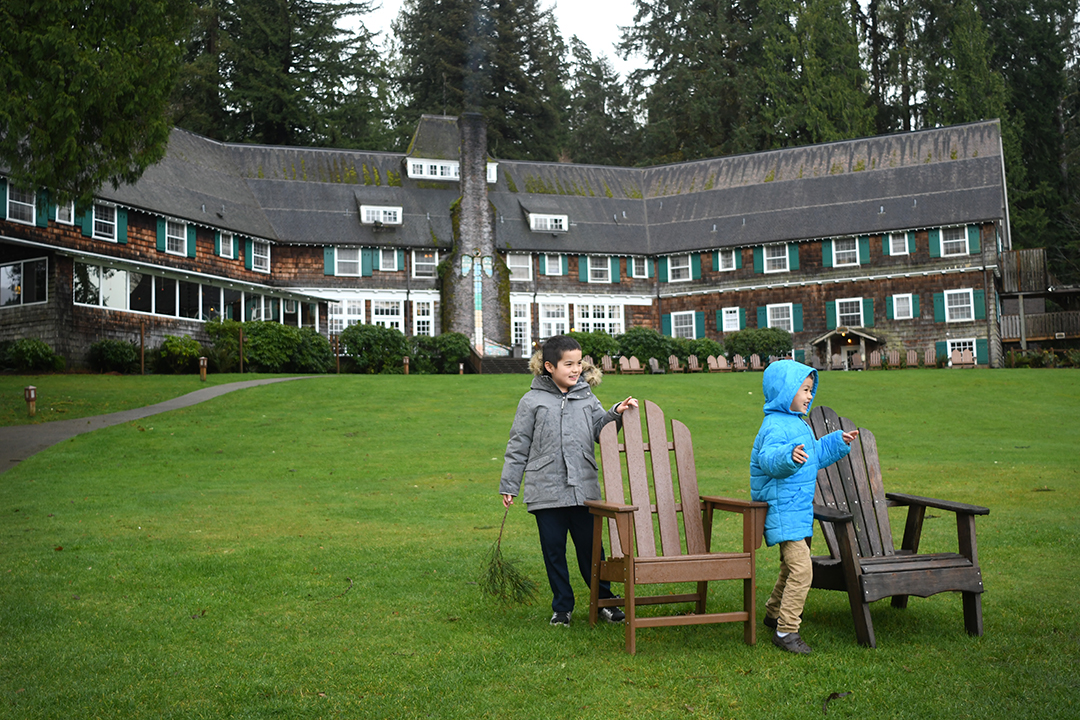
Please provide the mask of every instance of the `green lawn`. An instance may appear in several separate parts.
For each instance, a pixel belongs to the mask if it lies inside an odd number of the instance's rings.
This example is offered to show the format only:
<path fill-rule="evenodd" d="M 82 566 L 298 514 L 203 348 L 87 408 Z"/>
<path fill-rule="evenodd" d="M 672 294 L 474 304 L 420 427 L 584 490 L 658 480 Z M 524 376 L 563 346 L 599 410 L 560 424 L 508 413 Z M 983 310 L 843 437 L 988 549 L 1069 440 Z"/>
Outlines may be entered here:
<path fill-rule="evenodd" d="M 871 651 L 856 645 L 845 596 L 812 590 L 802 633 L 815 652 L 807 658 L 780 653 L 763 634 L 757 646 L 744 646 L 740 624 L 640 630 L 637 656 L 625 655 L 620 626 L 587 626 L 587 589 L 578 581 L 578 609 L 570 629 L 548 628 L 549 600 L 534 524 L 520 504 L 511 510 L 503 550 L 545 589 L 534 607 L 504 607 L 480 595 L 475 583 L 481 558 L 495 538 L 503 511 L 496 492 L 507 432 L 528 378 L 521 376 L 335 376 L 239 391 L 194 407 L 75 437 L 0 476 L 0 717 L 20 718 L 414 718 L 819 717 L 830 693 L 852 693 L 828 703 L 829 718 L 1073 718 L 1080 715 L 1080 629 L 1076 601 L 1080 498 L 1080 372 L 1072 370 L 908 370 L 896 372 L 823 373 L 817 399 L 876 432 L 887 489 L 984 504 L 992 511 L 977 522 L 984 581 L 984 638 L 964 634 L 959 595 L 913 598 L 904 612 L 879 601 L 872 608 L 879 648 Z M 702 493 L 748 497 L 748 456 L 761 416 L 760 374 L 607 378 L 597 393 L 607 405 L 631 393 L 657 402 L 692 430 Z M 191 378 L 107 378 L 116 393 L 163 399 Z M 947 513 L 932 511 L 925 524 L 923 550 L 955 550 L 955 524 Z M 778 567 L 775 548 L 758 553 L 760 613 Z M 713 584 L 709 609 L 733 608 L 742 585 Z M 92 394 L 102 377 L 81 375 L 63 390 L 72 397 Z M 735 543 L 736 526 L 724 522 L 715 531 L 717 546 Z M 3 378 L 5 388 L 29 379 Z"/>

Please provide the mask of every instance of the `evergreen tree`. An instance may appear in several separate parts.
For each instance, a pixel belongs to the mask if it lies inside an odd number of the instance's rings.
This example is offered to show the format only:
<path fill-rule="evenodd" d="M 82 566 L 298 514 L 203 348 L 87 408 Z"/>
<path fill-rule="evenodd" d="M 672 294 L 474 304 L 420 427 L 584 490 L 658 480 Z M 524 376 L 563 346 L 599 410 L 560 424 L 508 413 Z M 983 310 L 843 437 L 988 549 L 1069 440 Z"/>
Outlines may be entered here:
<path fill-rule="evenodd" d="M 637 131 L 630 99 L 609 61 L 603 56 L 594 59 L 589 48 L 575 36 L 571 40 L 572 63 L 569 82 L 570 92 L 570 106 L 567 123 L 569 134 L 568 153 L 571 161 L 577 163 L 623 166 L 633 165 L 638 159 L 635 155 L 635 140 Z"/>
<path fill-rule="evenodd" d="M 101 185 L 135 182 L 148 166 L 163 158 L 172 124 L 168 116 L 168 98 L 176 78 L 179 61 L 179 43 L 191 18 L 186 0 L 164 0 L 152 3 L 103 0 L 91 3 L 32 3 L 25 0 L 6 0 L 0 7 L 0 74 L 4 88 L 0 96 L 0 161 L 14 184 L 30 188 L 49 187 L 58 199 L 89 199 Z"/>

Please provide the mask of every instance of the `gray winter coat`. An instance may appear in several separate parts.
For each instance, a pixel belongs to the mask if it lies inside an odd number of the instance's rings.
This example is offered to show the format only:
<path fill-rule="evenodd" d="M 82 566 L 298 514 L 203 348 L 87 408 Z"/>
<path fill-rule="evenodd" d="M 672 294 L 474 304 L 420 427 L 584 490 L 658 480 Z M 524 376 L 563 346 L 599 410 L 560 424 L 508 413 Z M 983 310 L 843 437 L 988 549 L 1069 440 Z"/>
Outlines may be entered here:
<path fill-rule="evenodd" d="M 601 498 L 595 454 L 595 444 L 603 427 L 611 421 L 622 422 L 614 407 L 606 412 L 585 381 L 581 380 L 564 396 L 549 375 L 534 377 L 530 390 L 519 402 L 506 450 L 499 490 L 500 494 L 518 495 L 524 475 L 525 481 L 523 499 L 529 511 L 551 508 L 583 505 L 585 500 L 597 500 Z"/>

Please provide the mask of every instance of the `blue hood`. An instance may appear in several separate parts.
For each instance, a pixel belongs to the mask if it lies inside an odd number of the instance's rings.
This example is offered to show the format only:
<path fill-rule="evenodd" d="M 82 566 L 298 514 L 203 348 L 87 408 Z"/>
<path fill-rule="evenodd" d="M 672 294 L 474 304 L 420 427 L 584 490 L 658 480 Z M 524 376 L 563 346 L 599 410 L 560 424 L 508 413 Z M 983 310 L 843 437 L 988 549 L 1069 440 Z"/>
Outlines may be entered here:
<path fill-rule="evenodd" d="M 790 408 L 795 395 L 808 375 L 813 377 L 813 384 L 811 406 L 818 386 L 818 375 L 816 370 L 806 365 L 793 360 L 780 360 L 770 364 L 764 372 L 762 386 L 765 399 L 764 409 L 765 413 L 784 413 L 798 416 L 802 413 L 793 412 Z"/>

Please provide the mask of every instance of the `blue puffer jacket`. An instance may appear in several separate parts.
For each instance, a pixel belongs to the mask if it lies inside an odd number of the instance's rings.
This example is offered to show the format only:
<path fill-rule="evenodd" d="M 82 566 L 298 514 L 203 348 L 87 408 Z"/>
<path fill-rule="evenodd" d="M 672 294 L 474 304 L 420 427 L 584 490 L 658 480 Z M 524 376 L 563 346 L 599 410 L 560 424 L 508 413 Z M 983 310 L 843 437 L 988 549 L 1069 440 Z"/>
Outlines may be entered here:
<path fill-rule="evenodd" d="M 765 417 L 754 443 L 750 464 L 752 500 L 765 502 L 769 504 L 765 525 L 765 539 L 768 547 L 784 541 L 800 540 L 813 535 L 813 498 L 818 470 L 846 456 L 850 450 L 838 429 L 818 441 L 807 421 L 790 407 L 797 391 L 808 376 L 813 377 L 813 394 L 816 395 L 818 379 L 816 370 L 792 360 L 782 360 L 769 365 L 763 376 L 764 409 Z M 809 458 L 801 466 L 792 460 L 793 449 L 801 444 Z"/>

